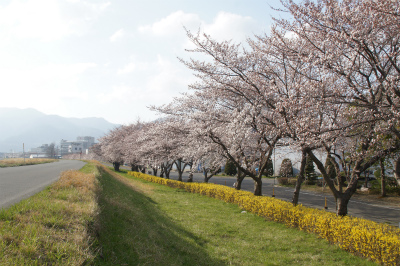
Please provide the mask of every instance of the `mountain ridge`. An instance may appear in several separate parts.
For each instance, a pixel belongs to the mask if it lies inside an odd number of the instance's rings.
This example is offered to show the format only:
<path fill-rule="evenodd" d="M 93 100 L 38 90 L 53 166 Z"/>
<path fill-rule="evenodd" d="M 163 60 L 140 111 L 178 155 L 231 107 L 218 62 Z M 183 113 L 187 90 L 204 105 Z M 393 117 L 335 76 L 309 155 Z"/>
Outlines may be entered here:
<path fill-rule="evenodd" d="M 0 152 L 22 151 L 23 142 L 25 146 L 25 151 L 46 144 L 54 143 L 59 146 L 61 139 L 68 140 L 75 140 L 79 136 L 93 136 L 96 140 L 104 135 L 110 130 L 121 125 L 110 123 L 103 118 L 97 117 L 78 118 L 70 117 L 64 117 L 57 115 L 47 115 L 33 108 L 22 109 L 18 108 L 6 108 L 0 107 L 0 124 L 2 128 L 0 135 Z"/>

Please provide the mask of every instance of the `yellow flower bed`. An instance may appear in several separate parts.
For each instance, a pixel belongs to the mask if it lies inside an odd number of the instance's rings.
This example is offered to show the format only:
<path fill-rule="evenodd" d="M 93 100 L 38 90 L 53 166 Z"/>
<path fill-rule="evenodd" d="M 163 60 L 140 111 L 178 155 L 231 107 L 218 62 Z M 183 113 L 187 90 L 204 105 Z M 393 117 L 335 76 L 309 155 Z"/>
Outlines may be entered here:
<path fill-rule="evenodd" d="M 158 177 L 136 172 L 128 172 L 132 176 L 152 182 L 169 186 L 171 187 L 184 189 L 189 192 L 197 193 L 222 200 L 226 202 L 237 204 L 247 211 L 267 218 L 270 220 L 282 223 L 288 226 L 296 227 L 304 231 L 315 233 L 322 238 L 326 239 L 332 243 L 339 245 L 342 249 L 371 259 L 385 265 L 400 265 L 400 230 L 392 226 L 350 216 L 339 217 L 332 213 L 299 205 L 295 207 L 291 203 L 270 197 L 262 196 L 254 196 L 251 192 L 243 191 L 239 191 L 232 188 L 220 185 L 204 183 L 187 183 Z"/>

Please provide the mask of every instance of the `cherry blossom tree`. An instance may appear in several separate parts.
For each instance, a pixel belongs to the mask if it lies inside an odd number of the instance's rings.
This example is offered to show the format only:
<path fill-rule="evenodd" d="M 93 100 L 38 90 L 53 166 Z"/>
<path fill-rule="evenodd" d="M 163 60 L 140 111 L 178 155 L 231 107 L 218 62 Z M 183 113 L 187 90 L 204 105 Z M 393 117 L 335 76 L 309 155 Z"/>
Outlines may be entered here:
<path fill-rule="evenodd" d="M 337 161 L 350 165 L 351 171 L 346 171 L 347 187 L 343 192 L 342 180 L 338 175 L 339 185 L 337 189 L 333 183 L 327 176 L 326 170 L 320 160 L 315 157 L 312 150 L 307 149 L 307 153 L 314 161 L 337 200 L 337 214 L 342 215 L 347 215 L 347 204 L 355 191 L 360 174 L 382 158 L 399 149 L 399 127 L 398 123 L 399 93 L 399 22 L 399 2 L 365 0 L 330 1 L 324 0 L 315 3 L 308 1 L 297 4 L 291 0 L 282 2 L 294 18 L 290 20 L 276 20 L 277 25 L 272 32 L 281 38 L 281 46 L 293 54 L 297 54 L 297 59 L 321 72 L 323 77 L 334 78 L 334 86 L 328 87 L 320 102 L 329 103 L 333 106 L 344 105 L 339 114 L 342 118 L 333 127 L 337 135 L 336 143 L 332 141 L 328 143 L 326 138 L 321 140 L 320 144 L 325 148 L 329 158 L 338 168 L 336 172 L 340 173 Z M 305 50 L 294 49 L 286 37 L 289 33 L 297 41 L 304 44 Z M 337 152 L 339 146 L 343 152 L 350 153 L 346 161 Z M 310 80 L 316 80 L 305 71 L 299 71 Z M 388 136 L 395 137 L 393 141 L 388 140 Z"/>
<path fill-rule="evenodd" d="M 124 157 L 123 155 L 124 162 L 130 165 L 132 171 L 142 171 L 146 169 L 144 167 L 146 162 L 142 159 L 147 158 L 145 154 L 142 149 L 144 136 L 145 132 L 147 131 L 151 123 L 144 123 L 139 120 L 134 123 L 127 126 L 127 130 L 128 132 L 123 141 L 123 149 Z"/>
<path fill-rule="evenodd" d="M 207 84 L 202 83 L 196 84 L 192 87 L 196 92 L 176 100 L 173 104 L 163 108 L 163 112 L 177 116 L 184 116 L 195 125 L 190 134 L 194 134 L 193 138 L 201 138 L 208 141 L 208 145 L 218 145 L 219 154 L 225 158 L 234 162 L 241 172 L 251 177 L 255 182 L 255 195 L 261 195 L 261 182 L 262 172 L 265 168 L 273 150 L 273 146 L 280 137 L 279 133 L 275 135 L 273 130 L 269 129 L 266 125 L 261 125 L 253 122 L 262 118 L 263 108 L 255 106 L 246 102 L 244 98 L 237 95 L 237 91 L 231 91 L 217 88 L 224 82 L 237 82 L 237 76 L 232 80 L 226 79 L 233 74 L 229 72 L 223 77 L 224 81 L 221 80 L 215 83 L 209 79 L 208 75 L 211 71 L 221 73 L 221 70 L 210 70 L 201 63 L 192 61 L 192 67 L 203 73 L 202 77 Z M 260 170 L 258 175 L 255 170 L 259 165 Z M 237 90 L 241 84 L 235 84 Z M 257 99 L 253 97 L 254 104 Z M 218 45 L 216 42 L 211 45 Z M 247 83 L 247 87 L 252 86 Z M 208 66 L 213 68 L 216 66 Z"/>
<path fill-rule="evenodd" d="M 99 139 L 102 156 L 106 161 L 113 164 L 115 171 L 119 171 L 120 166 L 124 161 L 124 139 L 129 133 L 129 126 L 121 126 L 112 130 L 106 135 Z"/>
<path fill-rule="evenodd" d="M 338 110 L 333 107 L 340 108 L 340 106 L 336 106 L 320 100 L 324 95 L 328 87 L 335 83 L 332 78 L 323 76 L 320 71 L 316 70 L 313 66 L 299 59 L 297 54 L 299 51 L 305 52 L 306 47 L 300 39 L 289 38 L 275 33 L 275 35 L 269 36 L 258 36 L 253 40 L 249 40 L 249 44 L 254 52 L 254 61 L 258 57 L 257 61 L 259 65 L 259 73 L 268 73 L 272 81 L 268 89 L 274 92 L 274 97 L 276 102 L 274 110 L 279 115 L 275 118 L 275 122 L 282 131 L 285 138 L 281 140 L 280 145 L 289 145 L 291 149 L 299 151 L 302 155 L 300 170 L 296 184 L 292 201 L 297 206 L 301 185 L 304 179 L 305 166 L 306 162 L 306 150 L 314 150 L 322 147 L 321 138 L 324 138 L 325 143 L 332 140 L 331 128 L 334 123 L 336 123 Z M 323 134 L 317 135 L 318 132 Z"/>
<path fill-rule="evenodd" d="M 191 143 L 191 140 L 189 136 L 190 128 L 190 121 L 187 121 L 181 118 L 173 117 L 169 117 L 163 121 L 163 125 L 162 129 L 165 138 L 167 138 L 170 142 L 174 143 L 175 148 L 171 155 L 175 158 L 174 163 L 178 172 L 178 181 L 183 181 L 182 177 L 185 169 L 188 165 L 192 169 L 194 158 L 193 160 L 193 155 Z M 192 171 L 189 179 L 191 182 L 193 178 Z"/>
<path fill-rule="evenodd" d="M 142 137 L 140 149 L 142 155 L 152 167 L 154 172 L 154 168 L 160 168 L 160 177 L 169 178 L 170 171 L 171 171 L 175 160 L 174 153 L 176 146 L 172 139 L 168 139 L 165 135 L 165 127 L 163 121 L 157 121 L 153 123 L 147 128 Z"/>

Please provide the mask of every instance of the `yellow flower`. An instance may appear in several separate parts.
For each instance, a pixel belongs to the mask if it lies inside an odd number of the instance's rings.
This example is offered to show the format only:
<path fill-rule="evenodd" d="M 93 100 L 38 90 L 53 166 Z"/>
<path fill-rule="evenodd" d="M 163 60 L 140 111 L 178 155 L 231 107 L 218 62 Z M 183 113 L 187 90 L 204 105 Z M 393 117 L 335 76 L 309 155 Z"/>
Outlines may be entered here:
<path fill-rule="evenodd" d="M 367 257 L 377 262 L 387 265 L 400 265 L 400 230 L 391 226 L 359 218 L 349 216 L 339 217 L 332 213 L 321 210 L 305 207 L 301 205 L 295 206 L 288 202 L 280 200 L 275 198 L 263 196 L 255 196 L 251 193 L 246 191 L 239 191 L 232 188 L 220 185 L 201 183 L 185 183 L 178 181 L 156 177 L 136 172 L 128 172 L 128 174 L 138 178 L 176 188 L 181 188 L 192 193 L 197 193 L 222 200 L 226 202 L 237 204 L 247 211 L 257 214 L 271 220 L 286 224 L 287 226 L 296 227 L 307 232 L 314 233 L 347 251 Z"/>

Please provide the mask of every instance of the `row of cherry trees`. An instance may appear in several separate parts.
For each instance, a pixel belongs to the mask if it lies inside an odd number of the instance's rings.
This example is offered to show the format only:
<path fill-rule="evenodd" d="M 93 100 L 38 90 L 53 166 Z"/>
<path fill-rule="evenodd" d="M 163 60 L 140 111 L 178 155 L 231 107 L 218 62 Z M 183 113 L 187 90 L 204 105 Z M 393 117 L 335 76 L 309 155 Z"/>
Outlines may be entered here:
<path fill-rule="evenodd" d="M 157 122 L 145 123 L 140 122 L 115 129 L 102 139 L 98 148 L 105 159 L 117 166 L 125 161 L 134 167 L 150 165 L 156 173 L 159 167 L 162 176 L 168 177 L 174 163 L 181 176 L 185 165 L 193 166 L 199 161 L 206 171 L 205 181 L 216 172 L 224 161 L 231 160 L 238 169 L 238 190 L 243 176 L 248 176 L 255 181 L 254 194 L 261 195 L 262 175 L 276 145 L 287 145 L 302 154 L 300 171 L 292 202 L 297 204 L 301 184 L 303 180 L 307 155 L 313 160 L 336 199 L 338 215 L 346 215 L 348 202 L 356 190 L 358 180 L 363 172 L 383 158 L 396 154 L 400 147 L 399 107 L 400 91 L 399 87 L 400 77 L 399 49 L 400 45 L 399 1 L 349 0 L 321 0 L 316 3 L 308 0 L 298 4 L 290 0 L 282 0 L 283 7 L 293 16 L 289 19 L 276 19 L 270 34 L 249 38 L 245 44 L 236 44 L 229 41 L 216 41 L 209 35 L 187 31 L 187 36 L 196 47 L 189 51 L 193 57 L 179 60 L 194 72 L 199 81 L 190 85 L 191 93 L 186 93 L 169 104 L 151 108 L 163 115 Z M 328 175 L 325 166 L 314 152 L 322 149 L 336 169 L 338 186 Z"/>

